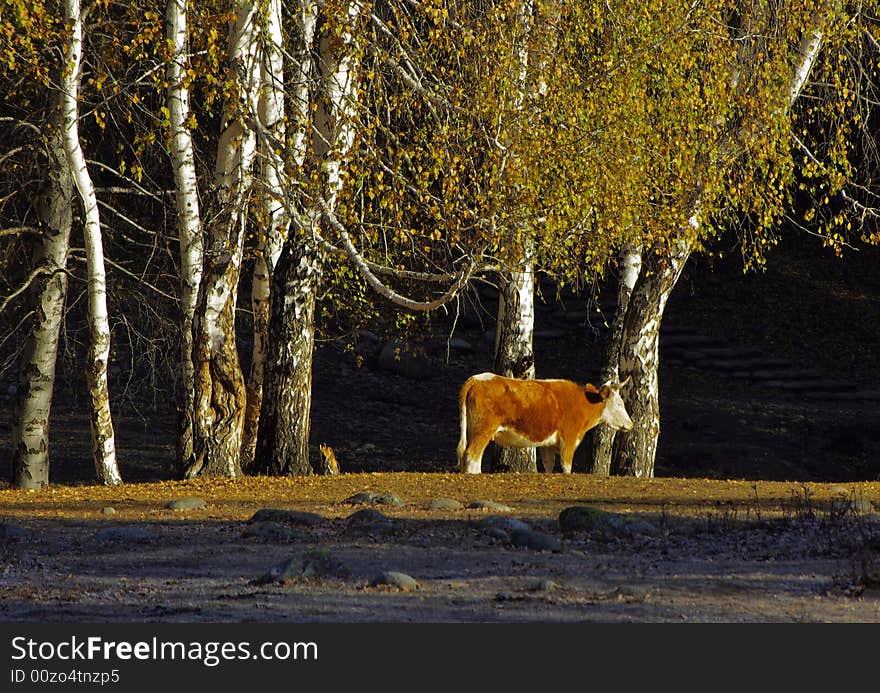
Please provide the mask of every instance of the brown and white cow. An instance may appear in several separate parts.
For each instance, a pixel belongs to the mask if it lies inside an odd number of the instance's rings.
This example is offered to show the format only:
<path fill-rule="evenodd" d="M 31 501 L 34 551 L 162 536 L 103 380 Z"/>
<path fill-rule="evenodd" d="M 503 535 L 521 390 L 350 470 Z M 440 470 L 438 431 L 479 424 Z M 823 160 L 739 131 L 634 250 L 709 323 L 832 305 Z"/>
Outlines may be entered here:
<path fill-rule="evenodd" d="M 630 379 L 618 384 L 609 382 L 598 388 L 592 384 L 582 385 L 566 380 L 513 379 L 490 373 L 483 373 L 470 377 L 462 386 L 459 398 L 461 435 L 457 450 L 460 471 L 480 474 L 483 452 L 491 440 L 502 446 L 524 448 L 541 447 L 541 463 L 545 472 L 552 472 L 556 453 L 560 455 L 562 471 L 570 474 L 574 452 L 588 430 L 603 423 L 616 430 L 629 431 L 634 426 L 620 395 L 620 389 Z"/>

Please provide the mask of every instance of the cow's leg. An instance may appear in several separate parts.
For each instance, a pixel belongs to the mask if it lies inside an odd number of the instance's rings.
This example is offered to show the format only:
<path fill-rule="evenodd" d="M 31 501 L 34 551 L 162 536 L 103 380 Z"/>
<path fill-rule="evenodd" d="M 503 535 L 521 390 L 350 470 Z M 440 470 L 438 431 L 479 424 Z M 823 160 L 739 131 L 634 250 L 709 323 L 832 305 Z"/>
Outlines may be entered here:
<path fill-rule="evenodd" d="M 540 453 L 542 466 L 544 473 L 552 473 L 554 468 L 556 454 L 555 449 L 548 447 L 540 447 Z"/>
<path fill-rule="evenodd" d="M 485 449 L 491 441 L 491 435 L 479 434 L 473 436 L 469 442 L 460 461 L 460 470 L 467 473 L 476 474 L 481 473 L 481 466 L 483 454 Z"/>
<path fill-rule="evenodd" d="M 559 449 L 562 472 L 566 474 L 570 474 L 572 469 L 572 464 L 575 446 L 566 445 L 563 441 Z"/>

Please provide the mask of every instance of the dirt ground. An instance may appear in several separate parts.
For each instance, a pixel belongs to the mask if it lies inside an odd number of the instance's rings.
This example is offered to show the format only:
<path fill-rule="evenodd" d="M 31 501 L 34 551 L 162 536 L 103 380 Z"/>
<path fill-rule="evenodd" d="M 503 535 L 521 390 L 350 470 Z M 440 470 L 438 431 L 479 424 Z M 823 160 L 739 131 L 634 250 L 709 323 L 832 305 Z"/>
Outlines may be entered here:
<path fill-rule="evenodd" d="M 649 622 L 880 622 L 880 407 L 877 400 L 847 395 L 877 388 L 877 296 L 847 276 L 826 276 L 782 263 L 774 276 L 744 278 L 737 293 L 716 274 L 710 280 L 686 277 L 667 310 L 667 334 L 707 335 L 739 350 L 754 347 L 853 386 L 841 394 L 787 389 L 667 357 L 660 372 L 662 430 L 654 479 L 600 478 L 584 473 L 582 456 L 575 456 L 575 475 L 504 474 L 462 475 L 455 473 L 456 392 L 467 375 L 490 368 L 491 337 L 477 319 L 460 324 L 454 335 L 467 343 L 428 341 L 409 374 L 382 365 L 365 338 L 356 350 L 321 344 L 315 362 L 312 441 L 332 446 L 344 473 L 331 477 L 173 481 L 173 423 L 170 415 L 121 410 L 115 418 L 124 486 L 110 490 L 90 483 L 88 430 L 77 399 L 59 397 L 53 432 L 52 487 L 41 491 L 0 490 L 0 622 L 453 622 L 540 621 Z M 580 299 L 540 307 L 535 349 L 539 376 L 596 381 L 599 316 Z M 563 530 L 561 512 L 574 505 L 606 512 L 594 526 Z M 357 505 L 346 501 L 362 491 L 396 496 L 400 504 Z M 254 522 L 254 513 L 267 508 L 316 514 Z M 408 574 L 417 584 L 391 585 L 375 578 L 389 571 Z M 784 307 L 759 297 L 784 295 L 782 288 L 812 304 L 788 300 Z M 192 496 L 205 506 L 173 511 L 166 504 Z M 510 520 L 520 520 L 543 544 L 523 540 Z M 458 501 L 459 506 L 428 507 L 443 498 Z M 505 507 L 468 507 L 485 500 Z"/>

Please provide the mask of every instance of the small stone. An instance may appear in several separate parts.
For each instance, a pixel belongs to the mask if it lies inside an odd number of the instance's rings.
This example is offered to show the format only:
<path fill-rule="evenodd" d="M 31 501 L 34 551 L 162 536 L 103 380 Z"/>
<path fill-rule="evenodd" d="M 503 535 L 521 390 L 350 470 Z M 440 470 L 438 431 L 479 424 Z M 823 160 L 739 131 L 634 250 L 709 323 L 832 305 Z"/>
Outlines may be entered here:
<path fill-rule="evenodd" d="M 543 579 L 533 585 L 530 589 L 530 591 L 539 592 L 550 592 L 560 588 L 559 584 L 550 579 Z"/>
<path fill-rule="evenodd" d="M 613 514 L 599 509 L 587 506 L 572 506 L 562 510 L 559 516 L 558 521 L 560 528 L 563 532 L 588 531 L 599 529 L 606 529 L 615 524 Z"/>
<path fill-rule="evenodd" d="M 497 512 L 508 512 L 512 511 L 512 508 L 503 504 L 487 500 L 475 500 L 468 504 L 468 508 L 474 509 L 491 510 Z"/>
<path fill-rule="evenodd" d="M 202 509 L 207 507 L 207 503 L 204 499 L 196 497 L 184 497 L 169 502 L 165 506 L 166 509 L 177 511 L 197 509 Z"/>
<path fill-rule="evenodd" d="M 104 515 L 113 515 L 117 512 L 115 508 L 111 506 L 106 506 L 101 509 L 101 513 Z"/>
<path fill-rule="evenodd" d="M 560 540 L 556 537 L 532 530 L 516 530 L 511 533 L 511 543 L 515 546 L 533 549 L 539 551 L 545 551 L 560 552 L 562 548 Z"/>
<path fill-rule="evenodd" d="M 416 580 L 407 574 L 395 571 L 386 571 L 372 579 L 371 586 L 375 586 L 386 585 L 398 588 L 403 591 L 419 590 L 420 586 Z"/>
<path fill-rule="evenodd" d="M 450 498 L 439 498 L 434 500 L 433 500 L 427 505 L 427 509 L 432 510 L 440 510 L 444 511 L 451 510 L 459 510 L 464 508 L 464 505 L 458 500 Z"/>
<path fill-rule="evenodd" d="M 301 578 L 311 578 L 328 576 L 347 577 L 351 572 L 325 549 L 311 549 L 301 557 L 295 556 L 273 566 L 262 576 L 253 580 L 251 584 L 268 584 L 273 583 L 286 584 Z"/>
<path fill-rule="evenodd" d="M 342 502 L 350 504 L 374 505 L 381 504 L 400 506 L 404 504 L 399 497 L 393 494 L 389 493 L 360 492 L 351 496 Z"/>
<path fill-rule="evenodd" d="M 315 577 L 349 577 L 350 571 L 347 567 L 334 557 L 324 548 L 312 548 L 303 555 L 301 575 L 308 578 Z"/>
<path fill-rule="evenodd" d="M 477 527 L 484 530 L 496 529 L 501 530 L 508 534 L 515 531 L 530 531 L 531 527 L 525 522 L 516 518 L 497 515 L 490 515 L 479 520 L 476 524 Z"/>
<path fill-rule="evenodd" d="M 275 583 L 285 584 L 301 576 L 302 572 L 301 567 L 301 560 L 297 557 L 293 557 L 271 567 L 266 573 L 252 581 L 252 584 L 260 585 L 264 584 Z"/>
<path fill-rule="evenodd" d="M 380 512 L 370 508 L 365 508 L 355 512 L 346 519 L 347 527 L 367 531 L 389 531 L 393 526 L 393 520 Z"/>

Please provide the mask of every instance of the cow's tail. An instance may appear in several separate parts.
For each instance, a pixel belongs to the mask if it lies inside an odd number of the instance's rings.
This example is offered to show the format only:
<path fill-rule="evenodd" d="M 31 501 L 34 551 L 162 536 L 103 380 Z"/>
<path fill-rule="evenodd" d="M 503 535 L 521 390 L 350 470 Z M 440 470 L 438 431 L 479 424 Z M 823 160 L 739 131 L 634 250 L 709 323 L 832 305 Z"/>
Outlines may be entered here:
<path fill-rule="evenodd" d="M 465 456 L 468 443 L 467 432 L 467 397 L 472 386 L 471 380 L 468 380 L 461 389 L 459 396 L 460 437 L 457 449 L 457 457 L 460 471 L 466 471 L 466 465 Z"/>

